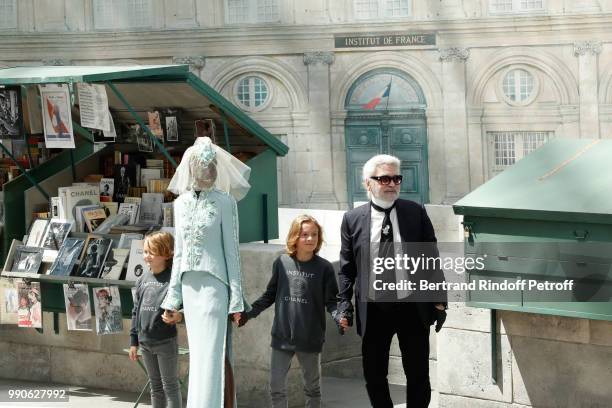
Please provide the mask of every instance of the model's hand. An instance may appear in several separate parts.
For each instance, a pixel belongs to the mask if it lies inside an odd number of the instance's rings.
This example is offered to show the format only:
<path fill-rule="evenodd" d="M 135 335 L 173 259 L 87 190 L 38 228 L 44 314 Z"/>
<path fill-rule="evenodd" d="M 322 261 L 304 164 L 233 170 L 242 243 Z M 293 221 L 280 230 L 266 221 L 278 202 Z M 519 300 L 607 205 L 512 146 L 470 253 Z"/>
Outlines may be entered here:
<path fill-rule="evenodd" d="M 234 313 L 230 314 L 230 318 L 233 323 L 237 326 L 238 326 L 242 316 L 242 312 L 236 312 L 238 313 Z"/>
<path fill-rule="evenodd" d="M 182 321 L 182 313 L 179 312 L 174 310 L 165 310 L 162 316 L 162 320 L 167 324 L 170 325 L 174 325 L 181 321 Z"/>
<path fill-rule="evenodd" d="M 129 350 L 129 356 L 130 360 L 135 361 L 137 361 L 138 357 L 138 346 L 131 346 Z"/>

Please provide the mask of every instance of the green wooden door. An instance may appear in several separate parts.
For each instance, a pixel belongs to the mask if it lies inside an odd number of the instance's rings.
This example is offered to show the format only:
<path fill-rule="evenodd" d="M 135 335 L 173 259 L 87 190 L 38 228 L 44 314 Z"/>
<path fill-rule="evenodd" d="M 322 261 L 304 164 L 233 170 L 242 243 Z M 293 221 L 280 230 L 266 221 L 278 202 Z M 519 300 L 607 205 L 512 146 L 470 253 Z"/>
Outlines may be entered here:
<path fill-rule="evenodd" d="M 355 82 L 347 94 L 346 105 L 348 112 L 345 124 L 345 137 L 347 156 L 347 179 L 349 203 L 352 207 L 355 202 L 368 200 L 361 176 L 364 163 L 375 154 L 390 154 L 396 156 L 402 161 L 401 172 L 404 178 L 401 189 L 401 197 L 421 203 L 428 202 L 429 193 L 428 178 L 426 117 L 425 116 L 425 99 L 419 86 L 411 77 L 400 71 L 392 69 L 382 69 L 366 73 Z M 388 95 L 380 98 L 388 87 Z"/>

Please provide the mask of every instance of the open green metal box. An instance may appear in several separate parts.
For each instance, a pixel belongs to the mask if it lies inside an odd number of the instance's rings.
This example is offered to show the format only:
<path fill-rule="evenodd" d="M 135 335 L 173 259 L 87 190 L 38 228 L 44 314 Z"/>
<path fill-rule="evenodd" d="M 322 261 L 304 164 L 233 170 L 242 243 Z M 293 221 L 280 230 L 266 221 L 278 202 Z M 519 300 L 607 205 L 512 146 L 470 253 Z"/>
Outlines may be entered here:
<path fill-rule="evenodd" d="M 187 65 L 170 65 L 166 66 L 55 66 L 10 68 L 0 70 L 0 86 L 22 86 L 22 96 L 27 97 L 26 87 L 52 83 L 75 84 L 79 82 L 105 84 L 110 108 L 119 123 L 139 123 L 157 143 L 143 120 L 152 108 L 163 107 L 180 108 L 180 126 L 184 133 L 193 132 L 195 119 L 210 118 L 223 125 L 217 132 L 217 143 L 230 152 L 247 152 L 255 155 L 245 163 L 251 167 L 251 189 L 246 197 L 238 203 L 240 222 L 240 243 L 278 238 L 277 156 L 284 156 L 288 151 L 288 147 L 190 71 Z M 73 121 L 75 132 L 82 136 L 75 149 L 67 150 L 4 185 L 4 259 L 7 255 L 13 239 L 21 240 L 26 233 L 34 206 L 48 202 L 49 196 L 55 195 L 58 187 L 68 185 L 78 178 L 98 171 L 98 154 L 87 140 L 91 135 Z M 61 284 L 71 277 L 61 279 L 44 275 L 35 275 L 27 278 L 42 281 L 44 310 L 64 312 L 64 305 Z M 86 282 L 93 286 L 115 284 L 121 287 L 124 315 L 131 307 L 130 282 L 82 278 L 74 280 Z M 158 145 L 159 150 L 171 160 L 172 148 Z"/>
<path fill-rule="evenodd" d="M 463 215 L 466 235 L 465 248 L 466 256 L 486 256 L 483 270 L 469 272 L 468 281 L 489 280 L 493 282 L 511 281 L 520 279 L 556 283 L 573 280 L 575 286 L 571 291 L 545 290 L 521 290 L 498 292 L 470 291 L 468 302 L 470 306 L 604 320 L 612 320 L 612 140 L 558 139 L 549 142 L 466 196 L 453 206 L 455 213 Z"/>

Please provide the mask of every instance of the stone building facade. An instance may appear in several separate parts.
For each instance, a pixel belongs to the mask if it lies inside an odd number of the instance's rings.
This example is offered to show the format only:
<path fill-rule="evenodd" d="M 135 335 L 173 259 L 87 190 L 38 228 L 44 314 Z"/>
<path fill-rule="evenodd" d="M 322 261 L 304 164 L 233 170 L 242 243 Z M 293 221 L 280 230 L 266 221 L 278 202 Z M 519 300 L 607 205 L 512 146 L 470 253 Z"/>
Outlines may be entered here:
<path fill-rule="evenodd" d="M 426 203 L 450 204 L 552 137 L 606 138 L 612 129 L 612 0 L 309 0 L 300 2 L 291 0 L 4 0 L 0 1 L 0 66 L 53 64 L 104 65 L 188 63 L 194 72 L 238 105 L 291 148 L 289 155 L 279 160 L 280 204 L 287 207 L 345 209 L 364 198 L 358 170 L 367 157 L 376 152 L 392 152 L 404 159 L 404 196 Z M 374 110 L 363 107 L 389 84 L 391 93 Z M 369 33 L 379 40 L 358 40 Z M 425 42 L 416 38 L 422 34 L 430 35 Z"/>

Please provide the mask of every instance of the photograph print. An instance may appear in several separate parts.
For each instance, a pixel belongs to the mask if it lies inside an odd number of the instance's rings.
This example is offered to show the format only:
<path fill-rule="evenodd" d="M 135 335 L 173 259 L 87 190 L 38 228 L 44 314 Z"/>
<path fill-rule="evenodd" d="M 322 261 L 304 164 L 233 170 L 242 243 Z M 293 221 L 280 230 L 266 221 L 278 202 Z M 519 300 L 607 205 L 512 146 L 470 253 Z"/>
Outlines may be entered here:
<path fill-rule="evenodd" d="M 136 169 L 134 165 L 115 165 L 114 174 L 114 201 L 119 203 L 123 203 L 125 198 L 128 194 L 130 187 L 136 187 Z"/>
<path fill-rule="evenodd" d="M 90 235 L 87 239 L 83 253 L 77 273 L 78 277 L 98 278 L 101 272 L 111 247 L 112 241 L 110 238 L 105 238 L 98 236 Z"/>
<path fill-rule="evenodd" d="M 48 226 L 42 241 L 42 247 L 49 250 L 59 250 L 71 230 L 73 222 L 62 220 L 51 220 Z"/>
<path fill-rule="evenodd" d="M 19 300 L 18 311 L 18 327 L 25 327 L 42 328 L 42 316 L 41 299 L 40 282 L 32 282 L 28 284 L 24 282 L 19 282 L 17 285 Z"/>
<path fill-rule="evenodd" d="M 110 286 L 106 287 L 93 288 L 94 295 L 93 295 L 95 315 L 96 317 L 96 333 L 99 335 L 118 333 L 122 332 L 123 328 L 119 291 L 117 286 Z"/>
<path fill-rule="evenodd" d="M 23 117 L 21 101 L 21 93 L 19 87 L 0 87 L 0 139 L 21 139 L 23 136 Z"/>
<path fill-rule="evenodd" d="M 138 150 L 141 152 L 153 152 L 153 141 L 145 131 L 138 124 L 134 126 L 138 126 L 136 134 L 137 138 Z"/>
<path fill-rule="evenodd" d="M 64 295 L 68 330 L 85 331 L 92 331 L 92 315 L 90 305 L 90 298 L 87 284 L 63 284 Z"/>
<path fill-rule="evenodd" d="M 163 110 L 162 109 L 163 117 L 163 129 L 165 134 L 165 138 L 166 142 L 178 142 L 179 138 L 179 110 L 174 108 L 168 108 Z"/>
<path fill-rule="evenodd" d="M 43 253 L 43 249 L 39 247 L 31 247 L 20 245 L 15 248 L 13 264 L 11 271 L 21 273 L 38 273 L 38 271 L 42 262 Z"/>
<path fill-rule="evenodd" d="M 48 272 L 49 275 L 60 276 L 67 276 L 71 275 L 75 265 L 77 264 L 82 252 L 85 242 L 85 240 L 81 238 L 67 238 L 62 245 L 54 262 Z"/>

